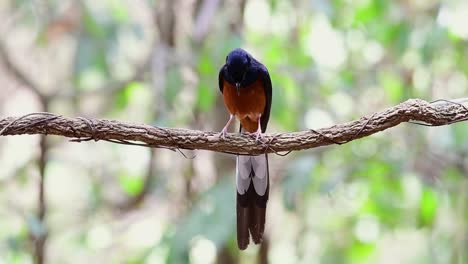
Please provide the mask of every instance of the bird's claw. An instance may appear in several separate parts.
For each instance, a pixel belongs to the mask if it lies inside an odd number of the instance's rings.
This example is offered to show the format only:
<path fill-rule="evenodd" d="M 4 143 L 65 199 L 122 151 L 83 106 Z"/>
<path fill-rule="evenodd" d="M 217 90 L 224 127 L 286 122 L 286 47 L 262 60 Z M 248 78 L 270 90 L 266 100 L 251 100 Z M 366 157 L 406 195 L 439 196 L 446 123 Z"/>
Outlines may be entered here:
<path fill-rule="evenodd" d="M 226 129 L 223 129 L 218 135 L 221 139 L 225 139 L 227 134 L 227 133 Z"/>
<path fill-rule="evenodd" d="M 256 135 L 256 140 L 255 140 L 257 143 L 261 141 L 262 139 L 263 141 L 263 134 L 262 132 L 258 132 L 258 131 L 253 134 Z"/>

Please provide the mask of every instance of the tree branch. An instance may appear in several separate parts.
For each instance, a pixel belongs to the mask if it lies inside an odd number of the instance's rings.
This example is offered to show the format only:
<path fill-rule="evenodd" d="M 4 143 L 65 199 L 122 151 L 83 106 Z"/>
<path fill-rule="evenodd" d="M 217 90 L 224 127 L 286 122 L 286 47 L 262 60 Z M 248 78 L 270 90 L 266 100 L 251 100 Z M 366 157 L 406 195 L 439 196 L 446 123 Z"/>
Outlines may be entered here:
<path fill-rule="evenodd" d="M 177 149 L 198 149 L 229 153 L 244 154 L 255 154 L 302 150 L 334 144 L 341 144 L 373 134 L 398 125 L 403 122 L 409 122 L 429 126 L 440 126 L 468 120 L 468 108 L 461 104 L 468 101 L 468 97 L 452 101 L 438 100 L 430 103 L 419 99 L 411 99 L 383 111 L 368 115 L 354 121 L 336 125 L 326 128 L 289 133 L 279 133 L 265 134 L 261 142 L 256 142 L 254 136 L 250 134 L 228 134 L 225 139 L 221 139 L 216 132 L 208 132 L 178 128 L 163 128 L 104 119 L 70 118 L 48 113 L 34 113 L 19 118 L 7 117 L 0 119 L 0 136 L 13 135 L 32 134 L 55 135 L 67 137 L 76 142 L 95 140 L 103 140 L 123 144 L 141 145 L 149 147 Z"/>

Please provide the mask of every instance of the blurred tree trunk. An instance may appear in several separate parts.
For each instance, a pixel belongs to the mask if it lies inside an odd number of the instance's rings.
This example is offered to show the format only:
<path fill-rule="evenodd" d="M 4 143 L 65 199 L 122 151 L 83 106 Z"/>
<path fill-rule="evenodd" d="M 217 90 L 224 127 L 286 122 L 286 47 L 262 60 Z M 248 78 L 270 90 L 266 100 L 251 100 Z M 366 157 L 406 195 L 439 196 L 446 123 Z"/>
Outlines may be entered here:
<path fill-rule="evenodd" d="M 48 161 L 48 154 L 49 150 L 48 141 L 45 135 L 41 135 L 39 142 L 39 155 L 36 162 L 38 167 L 39 176 L 37 188 L 37 206 L 36 221 L 39 228 L 33 228 L 29 224 L 29 235 L 33 241 L 34 263 L 41 264 L 45 263 L 46 255 L 46 245 L 48 234 L 48 229 L 45 222 L 47 213 L 47 208 L 45 186 L 46 169 Z M 40 111 L 44 112 L 48 112 L 50 108 L 50 95 L 43 92 L 43 88 L 39 86 L 37 80 L 30 78 L 28 74 L 15 64 L 13 60 L 10 56 L 10 52 L 6 46 L 3 39 L 0 39 L 0 61 L 15 80 L 33 93 L 36 97 L 40 106 Z"/>
<path fill-rule="evenodd" d="M 258 255 L 257 263 L 260 264 L 267 264 L 268 262 L 268 257 L 269 247 L 270 243 L 269 238 L 267 235 L 264 235 L 264 239 L 261 245 L 260 244 L 260 249 Z"/>

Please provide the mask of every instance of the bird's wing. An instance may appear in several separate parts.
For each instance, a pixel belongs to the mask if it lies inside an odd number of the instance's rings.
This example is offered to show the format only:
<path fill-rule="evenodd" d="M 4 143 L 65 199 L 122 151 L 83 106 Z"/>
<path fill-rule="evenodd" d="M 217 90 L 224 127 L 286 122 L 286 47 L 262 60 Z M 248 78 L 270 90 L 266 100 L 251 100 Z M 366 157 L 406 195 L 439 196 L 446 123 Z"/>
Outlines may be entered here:
<path fill-rule="evenodd" d="M 259 69 L 260 69 L 260 75 L 262 79 L 264 88 L 265 90 L 266 102 L 264 110 L 261 117 L 261 126 L 262 132 L 266 132 L 267 124 L 269 120 L 272 101 L 272 86 L 270 76 L 268 71 L 264 65 L 261 65 Z"/>
<path fill-rule="evenodd" d="M 224 83 L 224 73 L 226 66 L 225 64 L 220 70 L 219 73 L 218 78 L 219 84 L 219 88 L 221 92 L 222 93 L 223 93 Z"/>

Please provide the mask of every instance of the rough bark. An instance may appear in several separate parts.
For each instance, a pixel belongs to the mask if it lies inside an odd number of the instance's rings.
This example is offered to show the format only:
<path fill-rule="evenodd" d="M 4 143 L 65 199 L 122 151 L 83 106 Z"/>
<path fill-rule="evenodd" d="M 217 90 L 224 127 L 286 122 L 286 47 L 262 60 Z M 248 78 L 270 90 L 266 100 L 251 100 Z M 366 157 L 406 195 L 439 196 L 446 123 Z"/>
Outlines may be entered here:
<path fill-rule="evenodd" d="M 461 104 L 468 99 L 460 99 L 451 101 L 439 100 L 431 103 L 418 99 L 411 99 L 380 112 L 364 116 L 357 120 L 319 129 L 288 133 L 267 133 L 258 143 L 252 134 L 228 134 L 224 139 L 219 137 L 218 132 L 209 132 L 177 128 L 166 128 L 102 119 L 92 119 L 80 117 L 70 118 L 48 113 L 34 113 L 20 117 L 7 117 L 0 119 L 0 136 L 30 134 L 55 135 L 71 138 L 76 142 L 92 140 L 102 140 L 125 144 L 139 144 L 150 147 L 175 149 L 197 149 L 240 154 L 254 154 L 290 151 L 296 151 L 334 144 L 341 144 L 373 134 L 398 125 L 403 122 L 411 122 L 431 126 L 440 126 L 468 120 L 468 108 Z"/>

